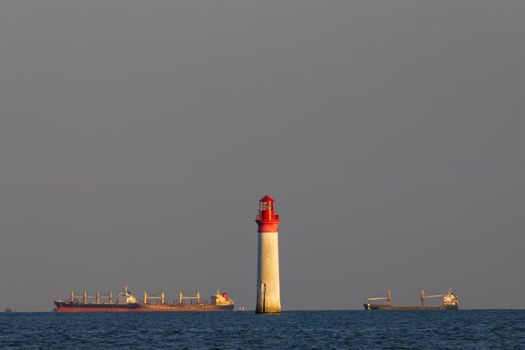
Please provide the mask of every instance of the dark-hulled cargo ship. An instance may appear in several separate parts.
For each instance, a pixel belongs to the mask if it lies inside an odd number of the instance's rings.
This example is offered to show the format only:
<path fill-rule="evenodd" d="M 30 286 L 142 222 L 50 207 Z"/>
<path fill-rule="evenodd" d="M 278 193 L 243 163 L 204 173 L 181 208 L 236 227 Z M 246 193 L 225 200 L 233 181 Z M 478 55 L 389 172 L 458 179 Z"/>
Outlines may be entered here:
<path fill-rule="evenodd" d="M 449 289 L 446 293 L 440 294 L 435 294 L 427 295 L 423 289 L 421 291 L 421 305 L 417 306 L 393 306 L 391 303 L 391 291 L 388 289 L 386 296 L 369 297 L 365 298 L 365 302 L 363 305 L 365 310 L 458 310 L 459 306 L 459 298 Z M 425 300 L 431 298 L 442 298 L 442 305 L 430 306 L 425 305 Z M 377 301 L 386 299 L 387 303 L 381 304 L 376 304 L 370 302 Z"/>
<path fill-rule="evenodd" d="M 165 302 L 165 295 L 163 290 L 159 295 L 148 295 L 146 291 L 144 293 L 144 298 L 142 302 L 138 302 L 136 297 L 132 294 L 126 286 L 123 291 L 119 294 L 116 302 L 113 302 L 112 292 L 104 293 L 96 292 L 96 295 L 89 295 L 85 290 L 82 296 L 78 296 L 71 292 L 68 300 L 57 300 L 54 302 L 55 306 L 54 312 L 158 312 L 214 312 L 233 311 L 234 307 L 234 303 L 227 293 L 221 293 L 218 290 L 215 295 L 211 296 L 209 302 L 201 303 L 199 291 L 193 296 L 185 296 L 180 292 L 178 302 L 174 301 L 173 303 Z"/>

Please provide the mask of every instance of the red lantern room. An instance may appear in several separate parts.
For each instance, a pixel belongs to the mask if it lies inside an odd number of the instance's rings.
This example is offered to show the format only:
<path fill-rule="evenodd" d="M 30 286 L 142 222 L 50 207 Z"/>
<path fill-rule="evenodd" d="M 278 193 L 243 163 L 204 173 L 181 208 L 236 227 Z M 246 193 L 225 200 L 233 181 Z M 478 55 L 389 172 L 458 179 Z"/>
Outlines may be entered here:
<path fill-rule="evenodd" d="M 258 232 L 277 232 L 280 221 L 279 215 L 275 214 L 275 200 L 266 194 L 259 202 L 259 214 L 257 215 L 255 220 L 258 224 L 259 228 Z"/>

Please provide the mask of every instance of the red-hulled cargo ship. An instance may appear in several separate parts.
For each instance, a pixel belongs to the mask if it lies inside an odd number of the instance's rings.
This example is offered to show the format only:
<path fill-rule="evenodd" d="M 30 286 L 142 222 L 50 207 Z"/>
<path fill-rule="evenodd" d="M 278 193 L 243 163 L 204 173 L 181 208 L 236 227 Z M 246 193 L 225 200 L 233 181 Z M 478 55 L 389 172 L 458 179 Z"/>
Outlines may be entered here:
<path fill-rule="evenodd" d="M 164 290 L 160 295 L 155 296 L 144 293 L 144 298 L 142 302 L 138 302 L 135 296 L 130 292 L 126 286 L 123 291 L 119 294 L 117 302 L 113 302 L 111 292 L 105 293 L 97 293 L 93 296 L 84 291 L 83 296 L 78 296 L 71 292 L 69 300 L 56 300 L 54 312 L 210 312 L 233 311 L 234 307 L 234 303 L 227 293 L 220 293 L 218 290 L 215 295 L 211 296 L 210 301 L 201 303 L 199 291 L 195 296 L 184 296 L 180 291 L 179 301 L 171 303 L 165 302 Z M 155 299 L 155 303 L 150 301 Z"/>

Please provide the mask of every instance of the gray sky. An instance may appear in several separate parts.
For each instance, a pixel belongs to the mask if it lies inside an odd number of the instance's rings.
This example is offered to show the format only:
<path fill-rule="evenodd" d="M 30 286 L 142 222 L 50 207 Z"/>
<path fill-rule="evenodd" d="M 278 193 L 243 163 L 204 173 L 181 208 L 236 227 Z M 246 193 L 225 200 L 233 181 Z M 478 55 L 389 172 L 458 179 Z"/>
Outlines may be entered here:
<path fill-rule="evenodd" d="M 91 0 L 47 1 L 4 0 L 0 2 L 0 308 L 15 307 L 21 310 L 51 310 L 53 299 L 71 289 L 118 290 L 126 282 L 138 295 L 146 286 L 151 293 L 165 288 L 171 300 L 182 288 L 186 293 L 198 289 L 207 296 L 217 288 L 228 290 L 239 305 L 254 308 L 256 276 L 256 212 L 258 199 L 266 193 L 275 197 L 282 220 L 280 237 L 282 302 L 285 309 L 359 308 L 363 297 L 391 288 L 396 303 L 417 303 L 420 287 L 438 292 L 452 286 L 460 296 L 463 307 L 480 308 L 525 307 L 523 269 L 525 265 L 525 137 L 525 1 L 252 1 L 248 0 L 200 1 Z"/>

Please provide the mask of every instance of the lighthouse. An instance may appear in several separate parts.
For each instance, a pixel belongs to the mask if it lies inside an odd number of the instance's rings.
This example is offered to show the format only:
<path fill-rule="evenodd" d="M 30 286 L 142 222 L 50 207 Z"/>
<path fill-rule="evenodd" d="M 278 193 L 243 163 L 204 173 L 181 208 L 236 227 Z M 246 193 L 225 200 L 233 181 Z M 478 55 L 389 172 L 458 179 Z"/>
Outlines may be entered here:
<path fill-rule="evenodd" d="M 278 244 L 278 228 L 280 221 L 279 215 L 275 214 L 275 200 L 266 194 L 259 202 L 259 212 L 255 220 L 258 225 L 258 249 L 257 272 L 257 280 L 256 313 L 264 314 L 265 313 L 281 313 L 280 292 L 279 263 Z"/>

